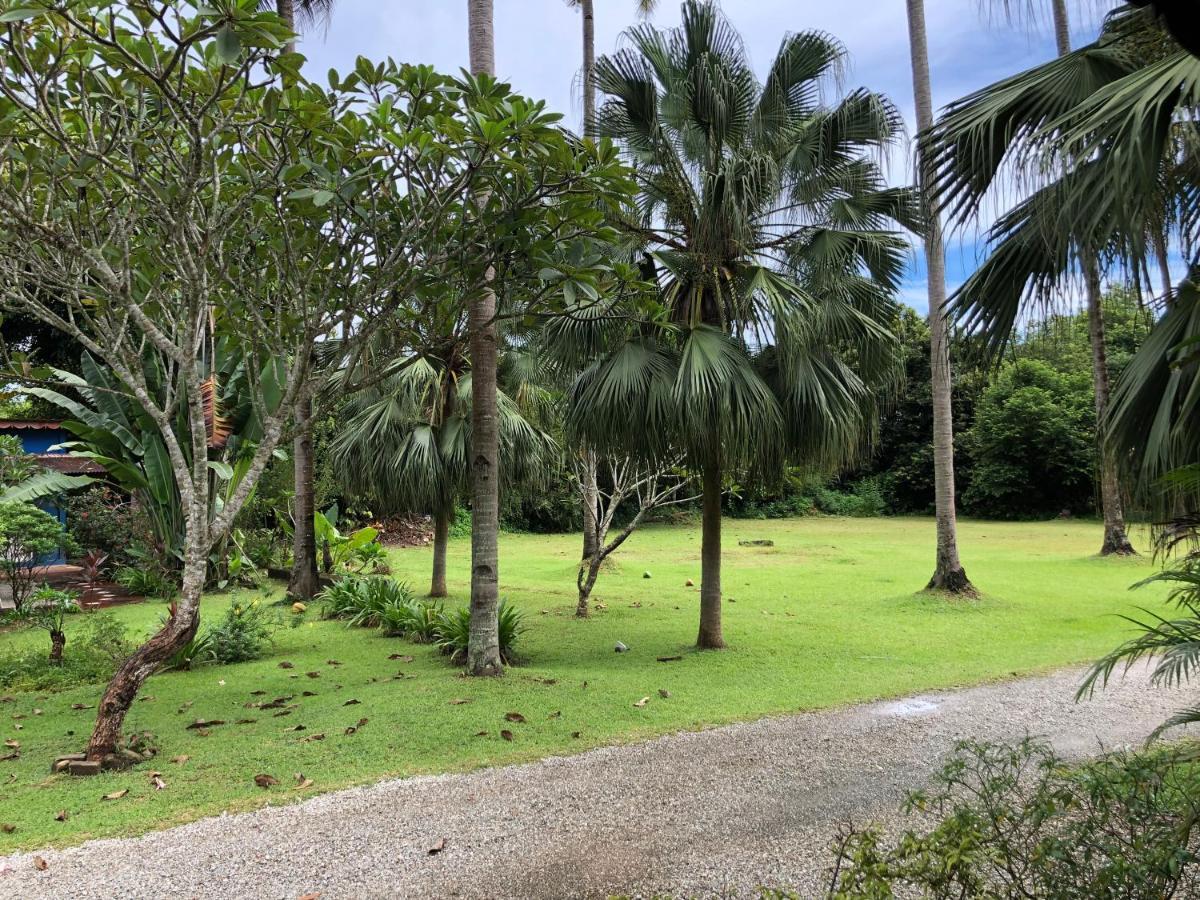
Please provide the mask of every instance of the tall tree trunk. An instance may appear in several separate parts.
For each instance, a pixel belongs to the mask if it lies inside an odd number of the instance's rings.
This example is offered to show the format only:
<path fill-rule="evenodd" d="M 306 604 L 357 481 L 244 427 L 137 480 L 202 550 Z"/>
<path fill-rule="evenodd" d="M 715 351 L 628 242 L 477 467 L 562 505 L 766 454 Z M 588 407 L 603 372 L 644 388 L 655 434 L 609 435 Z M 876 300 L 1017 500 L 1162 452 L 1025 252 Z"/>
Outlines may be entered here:
<path fill-rule="evenodd" d="M 499 646 L 498 622 L 499 444 L 497 398 L 498 327 L 496 321 L 496 295 L 489 287 L 481 290 L 468 304 L 472 377 L 471 491 L 472 499 L 472 549 L 470 627 L 466 672 L 471 675 L 500 675 L 504 671 Z M 494 74 L 493 0 L 468 0 L 470 68 L 473 74 Z M 489 269 L 488 282 L 495 274 Z"/>
<path fill-rule="evenodd" d="M 1052 0 L 1051 4 L 1057 54 L 1062 57 L 1071 51 L 1069 18 L 1065 0 Z"/>
<path fill-rule="evenodd" d="M 88 761 L 101 761 L 116 750 L 128 711 L 142 685 L 162 664 L 194 637 L 199 625 L 199 607 L 207 569 L 207 551 L 201 540 L 189 534 L 189 545 L 185 562 L 180 600 L 162 628 L 140 647 L 121 665 L 108 684 L 98 707 L 97 719 L 86 750 Z"/>
<path fill-rule="evenodd" d="M 722 474 L 720 464 L 714 460 L 704 466 L 702 477 L 703 484 L 702 541 L 701 561 L 702 565 L 700 600 L 700 621 L 697 646 L 702 649 L 719 649 L 725 646 L 722 631 L 721 553 L 722 499 Z"/>
<path fill-rule="evenodd" d="M 293 448 L 294 464 L 294 510 L 293 565 L 286 592 L 292 599 L 310 601 L 320 589 L 314 523 L 315 508 L 312 433 L 312 405 L 310 397 L 297 402 L 295 409 L 295 422 L 297 430 Z"/>
<path fill-rule="evenodd" d="M 581 0 L 583 59 L 583 88 L 584 104 L 583 133 L 588 136 L 594 136 L 596 129 L 596 95 L 595 62 L 594 5 L 593 0 Z"/>
<path fill-rule="evenodd" d="M 582 559 L 586 561 L 592 559 L 599 550 L 597 530 L 599 495 L 597 477 L 597 456 L 590 450 L 586 450 L 582 476 L 582 490 L 581 495 L 583 526 L 583 542 Z"/>
<path fill-rule="evenodd" d="M 594 588 L 603 560 L 598 552 L 587 560 L 586 568 L 581 566 L 577 578 L 578 595 L 576 613 L 576 618 L 588 618 L 590 614 L 589 602 L 591 593 Z"/>
<path fill-rule="evenodd" d="M 952 403 L 952 374 L 949 349 L 949 330 L 944 308 L 946 298 L 943 238 L 939 219 L 935 211 L 927 208 L 928 223 L 925 243 L 931 340 L 931 362 L 936 530 L 937 534 L 935 571 L 926 588 L 970 595 L 974 590 L 959 560 L 957 543 Z M 907 10 L 913 83 L 919 133 L 923 133 L 932 126 L 933 116 L 926 29 L 923 0 L 907 0 Z M 926 180 L 922 152 L 917 148 L 923 197 Z"/>
<path fill-rule="evenodd" d="M 1080 249 L 1080 260 L 1084 273 L 1093 373 L 1094 393 L 1098 436 L 1102 434 L 1109 397 L 1109 387 L 1102 302 L 1102 288 L 1098 260 L 1094 253 L 1086 249 Z M 1098 454 L 1101 486 L 1100 495 L 1104 527 L 1101 555 L 1130 555 L 1135 552 L 1126 534 L 1120 486 L 1115 461 L 1105 447 L 1103 439 L 1098 438 Z M 1057 52 L 1060 57 L 1070 53 L 1069 19 L 1065 0 L 1052 0 Z"/>
<path fill-rule="evenodd" d="M 434 517 L 434 536 L 431 586 L 429 596 L 438 598 L 447 596 L 446 573 L 446 559 L 449 537 L 450 521 L 453 514 L 453 508 L 439 510 Z"/>
<path fill-rule="evenodd" d="M 1082 256 L 1087 299 L 1089 332 L 1092 356 L 1095 408 L 1098 435 L 1102 434 L 1107 412 L 1109 393 L 1109 381 L 1106 354 L 1104 322 L 1102 312 L 1102 288 L 1098 263 L 1094 255 L 1085 252 Z M 1101 555 L 1131 555 L 1135 552 L 1126 534 L 1121 493 L 1115 462 L 1101 438 L 1098 443 L 1102 513 L 1104 522 L 1104 532 Z"/>

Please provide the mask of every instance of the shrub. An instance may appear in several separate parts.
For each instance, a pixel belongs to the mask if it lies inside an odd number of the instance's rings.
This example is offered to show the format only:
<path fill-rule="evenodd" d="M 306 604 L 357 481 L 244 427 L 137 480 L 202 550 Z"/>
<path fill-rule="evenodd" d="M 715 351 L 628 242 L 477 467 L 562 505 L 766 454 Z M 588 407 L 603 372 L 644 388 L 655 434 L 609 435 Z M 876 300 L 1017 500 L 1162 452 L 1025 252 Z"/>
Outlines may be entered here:
<path fill-rule="evenodd" d="M 227 664 L 248 661 L 261 658 L 271 641 L 273 632 L 277 624 L 269 612 L 255 601 L 246 604 L 235 602 L 229 607 L 219 622 L 209 627 L 205 636 L 208 646 L 205 650 L 215 662 Z"/>
<path fill-rule="evenodd" d="M 418 643 L 431 643 L 436 640 L 439 626 L 443 613 L 443 605 L 435 600 L 414 598 L 410 596 L 407 600 L 390 602 L 381 610 L 379 626 L 387 635 L 404 637 Z"/>
<path fill-rule="evenodd" d="M 148 598 L 171 599 L 178 593 L 178 584 L 170 575 L 154 566 L 142 566 L 127 565 L 117 568 L 113 579 L 132 594 Z"/>
<path fill-rule="evenodd" d="M 381 627 L 385 614 L 395 621 L 401 609 L 414 601 L 414 594 L 409 585 L 397 582 L 385 576 L 349 576 L 341 579 L 324 590 L 319 597 L 322 603 L 322 617 L 329 619 L 345 619 L 349 625 L 361 627 Z"/>
<path fill-rule="evenodd" d="M 451 612 L 442 614 L 436 629 L 436 644 L 443 653 L 449 655 L 457 663 L 465 661 L 468 648 L 470 631 L 470 607 L 462 607 Z M 522 612 L 502 601 L 498 609 L 500 654 L 505 663 L 511 665 L 515 659 L 513 648 L 519 635 L 526 630 Z"/>
<path fill-rule="evenodd" d="M 94 485 L 84 490 L 69 495 L 65 502 L 67 513 L 67 527 L 72 538 L 80 547 L 99 550 L 112 556 L 116 563 L 125 564 L 135 562 L 130 550 L 133 543 L 130 538 L 138 536 L 152 540 L 152 530 L 146 515 L 124 495 L 107 485 Z"/>
<path fill-rule="evenodd" d="M 106 614 L 89 614 L 83 618 L 64 651 L 61 664 L 53 664 L 44 651 L 32 648 L 0 654 L 0 687 L 10 690 L 29 691 L 48 691 L 61 690 L 80 685 L 102 683 L 108 680 L 119 666 L 135 649 L 122 624 Z"/>
<path fill-rule="evenodd" d="M 65 623 L 67 616 L 80 611 L 76 595 L 72 592 L 53 589 L 47 585 L 43 585 L 30 595 L 25 610 L 25 616 L 34 626 L 46 630 L 49 634 L 51 642 L 51 649 L 48 660 L 53 665 L 61 665 L 66 642 Z"/>
<path fill-rule="evenodd" d="M 0 503 L 0 573 L 7 578 L 15 607 L 20 610 L 32 590 L 36 570 L 42 557 L 67 549 L 69 542 L 62 525 L 52 516 L 27 502 Z"/>
<path fill-rule="evenodd" d="M 874 829 L 847 832 L 839 844 L 832 898 L 918 896 L 933 898 L 985 897 L 1004 898 L 1042 897 L 1057 900 L 1112 900 L 1135 897 L 1197 896 L 1200 886 L 1197 852 L 1200 846 L 1200 769 L 1174 752 L 1118 753 L 1072 769 L 1043 744 L 1028 740 L 1012 748 L 965 742 L 939 775 L 933 794 L 915 793 L 908 801 L 906 810 L 930 817 L 929 827 L 908 830 L 893 843 Z"/>

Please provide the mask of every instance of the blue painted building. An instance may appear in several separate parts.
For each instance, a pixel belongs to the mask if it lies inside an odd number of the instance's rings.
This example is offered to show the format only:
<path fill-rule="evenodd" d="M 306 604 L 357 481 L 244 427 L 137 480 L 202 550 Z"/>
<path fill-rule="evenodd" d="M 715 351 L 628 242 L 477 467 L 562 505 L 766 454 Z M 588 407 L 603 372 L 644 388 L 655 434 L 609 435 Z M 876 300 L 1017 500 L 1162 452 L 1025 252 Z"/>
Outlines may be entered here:
<path fill-rule="evenodd" d="M 63 442 L 72 440 L 74 436 L 64 429 L 59 421 L 43 421 L 0 420 L 0 436 L 15 436 L 25 452 L 34 455 L 40 464 L 48 468 L 65 474 L 99 476 L 104 475 L 104 469 L 92 460 L 73 456 L 61 449 L 52 449 Z M 39 507 L 54 516 L 66 526 L 67 520 L 66 508 L 53 498 L 48 498 L 37 503 Z M 44 560 L 43 564 L 52 565 L 66 562 L 59 553 L 56 558 Z"/>

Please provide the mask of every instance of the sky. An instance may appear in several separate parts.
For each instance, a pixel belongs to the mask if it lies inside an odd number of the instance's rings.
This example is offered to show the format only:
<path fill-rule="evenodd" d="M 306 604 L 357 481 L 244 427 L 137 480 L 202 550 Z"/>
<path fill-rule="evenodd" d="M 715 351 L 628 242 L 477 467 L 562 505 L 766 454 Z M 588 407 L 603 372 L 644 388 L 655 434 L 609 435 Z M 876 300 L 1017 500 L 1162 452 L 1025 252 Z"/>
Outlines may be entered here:
<path fill-rule="evenodd" d="M 844 43 L 850 56 L 845 86 L 861 86 L 887 94 L 903 113 L 910 135 L 916 133 L 904 0 L 722 0 L 723 10 L 742 35 L 754 66 L 764 75 L 785 33 L 808 30 L 828 31 Z M 310 26 L 299 47 L 313 76 L 330 68 L 348 72 L 359 54 L 376 61 L 390 56 L 400 62 L 426 63 L 453 74 L 467 64 L 467 0 L 337 0 L 330 21 Z M 999 0 L 925 0 L 935 109 L 973 90 L 1050 58 L 1055 51 L 1047 14 L 1036 11 L 1037 0 L 1014 0 L 1014 6 L 1035 5 L 1035 15 L 1015 23 L 985 9 L 1002 6 Z M 546 100 L 550 108 L 563 114 L 569 127 L 577 128 L 583 112 L 580 91 L 581 29 L 579 12 L 562 0 L 495 0 L 496 74 L 525 95 Z M 595 0 L 597 55 L 618 49 L 623 31 L 637 21 L 635 0 Z M 951 290 L 971 272 L 978 258 L 978 237 L 973 230 L 948 242 L 947 277 Z M 901 298 L 920 311 L 927 311 L 924 265 L 917 250 L 910 265 Z M 1083 8 L 1070 4 L 1077 23 L 1076 44 L 1093 38 L 1098 22 L 1095 0 L 1081 0 Z M 650 20 L 663 28 L 679 23 L 678 0 L 662 0 Z M 903 150 L 893 155 L 889 177 L 896 184 L 907 180 L 912 158 Z"/>

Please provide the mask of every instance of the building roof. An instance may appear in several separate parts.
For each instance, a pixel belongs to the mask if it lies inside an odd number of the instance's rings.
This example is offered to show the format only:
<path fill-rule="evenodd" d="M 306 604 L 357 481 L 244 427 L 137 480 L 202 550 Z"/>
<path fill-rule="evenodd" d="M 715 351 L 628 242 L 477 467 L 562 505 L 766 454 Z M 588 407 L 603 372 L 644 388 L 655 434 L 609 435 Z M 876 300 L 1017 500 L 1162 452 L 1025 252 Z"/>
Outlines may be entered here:
<path fill-rule="evenodd" d="M 100 475 L 105 474 L 105 469 L 99 464 L 88 458 L 56 453 L 35 454 L 38 463 L 49 469 L 65 474 L 76 475 Z"/>
<path fill-rule="evenodd" d="M 62 428 L 62 424 L 60 421 L 38 420 L 8 420 L 0 419 L 0 430 L 57 430 Z"/>

